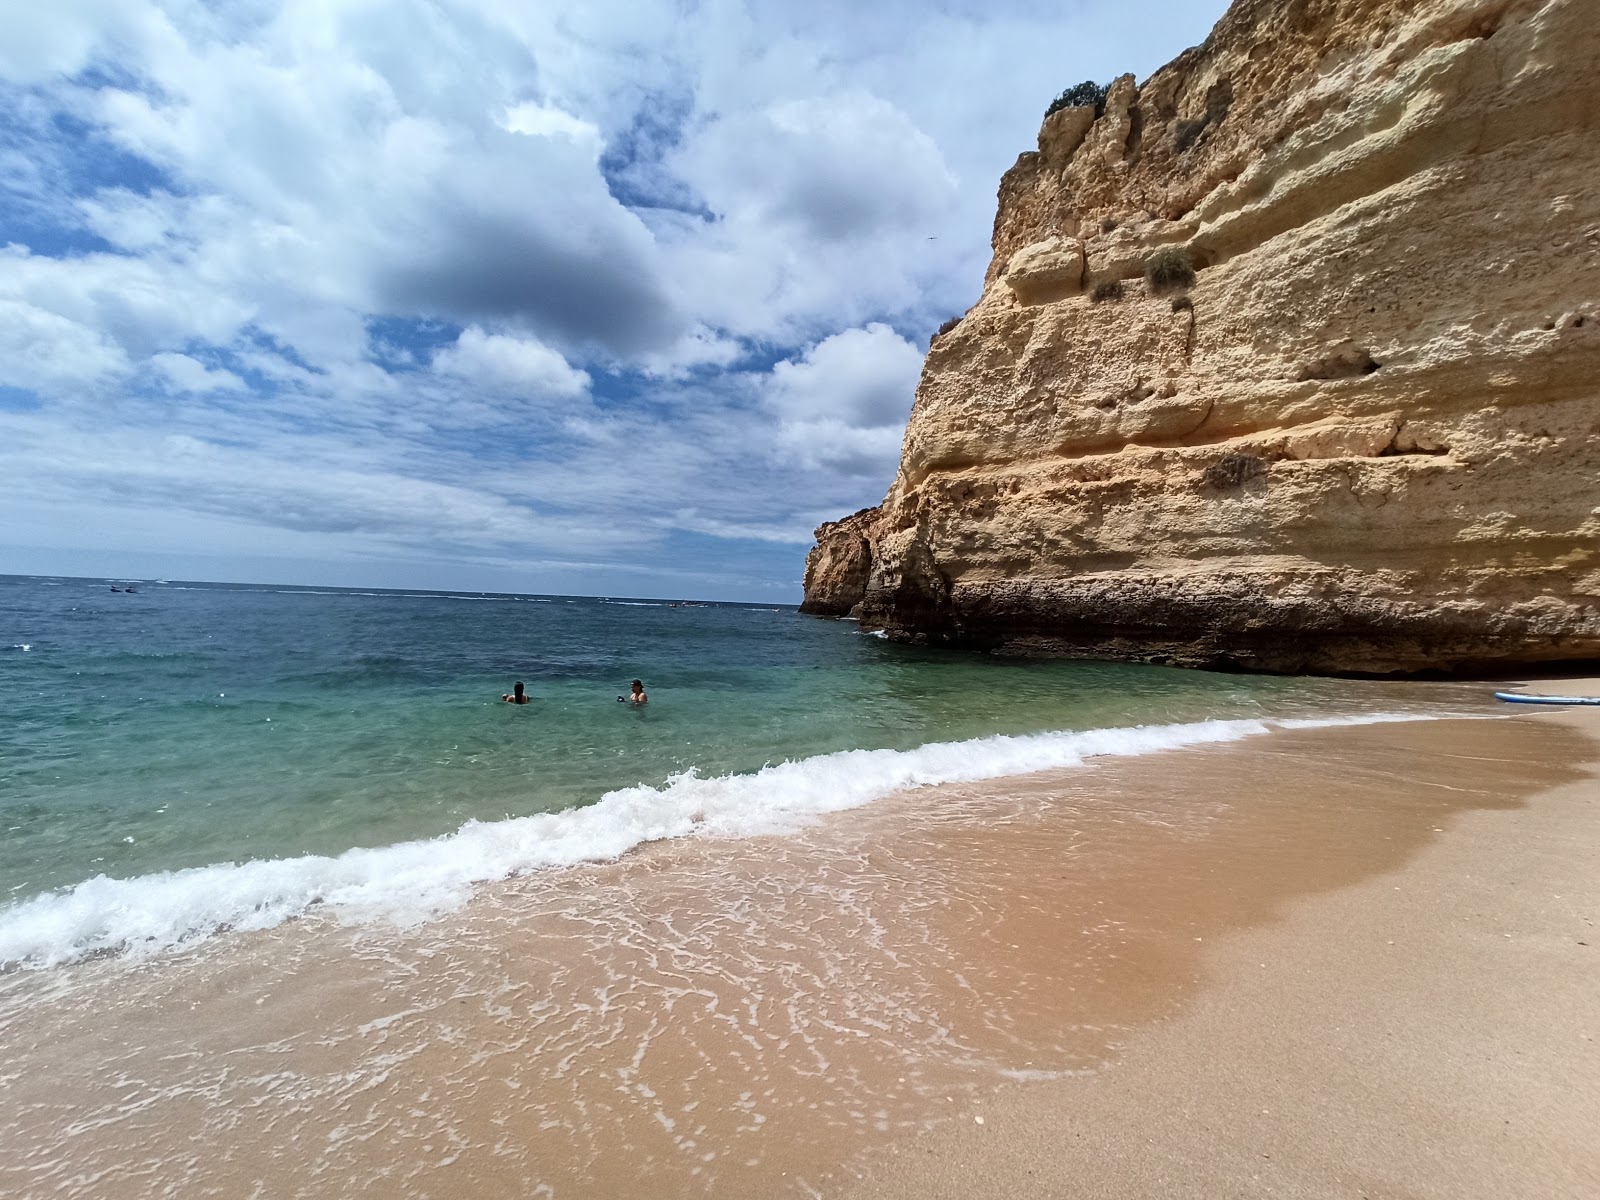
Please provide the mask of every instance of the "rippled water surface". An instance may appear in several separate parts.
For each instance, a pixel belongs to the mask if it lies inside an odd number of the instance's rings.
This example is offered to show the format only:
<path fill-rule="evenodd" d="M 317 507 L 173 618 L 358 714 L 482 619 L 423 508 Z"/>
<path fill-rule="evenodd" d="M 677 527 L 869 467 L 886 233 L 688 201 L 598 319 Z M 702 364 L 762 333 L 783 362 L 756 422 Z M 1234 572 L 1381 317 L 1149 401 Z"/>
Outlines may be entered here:
<path fill-rule="evenodd" d="M 1434 722 L 1430 757 L 1399 717 L 1492 711 L 1484 688 L 1233 676 L 1093 663 L 1037 662 L 906 648 L 783 608 L 619 600 L 267 588 L 0 577 L 0 1038 L 10 1054 L 8 1103 L 0 1108 L 0 1192 L 9 1195 L 524 1195 L 583 1200 L 650 1195 L 825 1195 L 856 1155 L 951 1119 L 999 1084 L 1095 1069 L 1197 977 L 1197 947 L 1306 888 L 1328 887 L 1399 860 L 1455 807 L 1504 803 L 1522 781 L 1515 755 L 1479 748 L 1494 722 Z M 653 697 L 642 711 L 616 702 L 636 675 Z M 520 678 L 533 703 L 498 700 Z"/>
<path fill-rule="evenodd" d="M 120 581 L 0 577 L 0 828 L 0 930 L 32 898 L 101 877 L 119 881 L 220 864 L 264 863 L 435 839 L 475 821 L 494 825 L 427 857 L 455 856 L 450 887 L 534 865 L 608 857 L 636 842 L 684 831 L 653 808 L 658 793 L 676 798 L 676 821 L 707 817 L 706 782 L 788 762 L 710 803 L 781 814 L 841 807 L 912 782 L 1007 773 L 1018 748 L 981 744 L 921 758 L 819 759 L 846 750 L 898 751 L 1004 735 L 1246 718 L 1303 716 L 1438 703 L 1437 690 L 1210 674 L 1100 663 L 1035 662 L 907 648 L 784 608 L 588 598 L 366 591 L 143 582 L 130 594 Z M 286 911 L 395 874 L 397 858 L 257 879 L 214 922 L 240 924 L 241 912 Z M 81 892 L 72 911 L 29 912 L 56 936 L 105 947 L 104 912 L 128 905 L 127 891 Z M 591 806 L 620 790 L 628 793 L 583 827 L 508 824 L 506 820 Z M 160 882 L 176 905 L 208 904 L 228 878 Z M 616 702 L 632 677 L 644 678 L 653 702 L 643 711 Z M 498 701 L 516 679 L 526 682 L 533 703 L 518 707 Z"/>

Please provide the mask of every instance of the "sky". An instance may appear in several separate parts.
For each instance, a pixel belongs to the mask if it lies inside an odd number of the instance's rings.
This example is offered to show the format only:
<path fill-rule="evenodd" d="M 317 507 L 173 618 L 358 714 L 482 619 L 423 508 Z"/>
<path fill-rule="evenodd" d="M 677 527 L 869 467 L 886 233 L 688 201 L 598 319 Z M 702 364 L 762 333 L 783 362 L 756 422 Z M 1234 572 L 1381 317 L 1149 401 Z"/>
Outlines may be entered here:
<path fill-rule="evenodd" d="M 214 0 L 59 0 L 10 10 L 0 48 L 0 572 L 796 602 L 813 526 L 880 501 L 891 482 L 928 335 L 979 297 L 1000 175 L 1034 142 L 1045 107 L 1066 86 L 1131 72 L 1142 79 L 1210 31 L 1224 0 L 876 0 Z"/>

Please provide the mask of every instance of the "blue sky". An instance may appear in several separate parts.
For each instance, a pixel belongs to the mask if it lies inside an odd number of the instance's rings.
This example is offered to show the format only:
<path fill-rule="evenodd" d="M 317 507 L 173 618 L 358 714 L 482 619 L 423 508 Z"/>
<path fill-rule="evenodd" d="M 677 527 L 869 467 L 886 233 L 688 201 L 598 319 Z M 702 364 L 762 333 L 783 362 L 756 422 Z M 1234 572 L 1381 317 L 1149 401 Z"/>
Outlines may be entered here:
<path fill-rule="evenodd" d="M 1222 1 L 922 3 L 446 0 L 71 0 L 10 14 L 0 49 L 0 571 L 795 601 L 813 526 L 879 500 L 890 483 L 928 334 L 978 297 L 999 176 L 1033 141 L 1045 106 L 1064 86 L 1132 71 L 1142 78 L 1208 32 Z"/>

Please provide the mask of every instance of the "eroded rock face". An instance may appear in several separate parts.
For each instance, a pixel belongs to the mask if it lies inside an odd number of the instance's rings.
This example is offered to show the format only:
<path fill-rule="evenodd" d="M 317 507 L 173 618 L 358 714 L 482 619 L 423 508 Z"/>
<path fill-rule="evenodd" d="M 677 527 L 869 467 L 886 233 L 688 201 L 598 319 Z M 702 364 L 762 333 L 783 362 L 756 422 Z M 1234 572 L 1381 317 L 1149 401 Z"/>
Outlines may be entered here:
<path fill-rule="evenodd" d="M 897 477 L 878 520 L 862 618 L 903 638 L 1241 669 L 1389 673 L 1600 657 L 1600 73 L 1600 29 L 1591 0 L 1239 0 L 1209 38 L 1139 87 L 1118 79 L 1101 116 L 1056 114 L 1001 184 L 992 263 L 982 300 L 928 354 Z M 1192 285 L 1145 281 L 1145 265 L 1160 248 L 1177 248 L 1195 273 Z"/>
<path fill-rule="evenodd" d="M 881 509 L 869 507 L 837 522 L 826 522 L 815 530 L 817 545 L 807 556 L 801 611 L 808 614 L 834 617 L 854 615 L 864 596 L 873 562 L 873 544 Z"/>
<path fill-rule="evenodd" d="M 1004 276 L 1005 282 L 1021 304 L 1030 305 L 1062 299 L 1081 290 L 1085 267 L 1084 247 L 1078 240 L 1052 237 L 1022 248 L 1010 258 Z"/>

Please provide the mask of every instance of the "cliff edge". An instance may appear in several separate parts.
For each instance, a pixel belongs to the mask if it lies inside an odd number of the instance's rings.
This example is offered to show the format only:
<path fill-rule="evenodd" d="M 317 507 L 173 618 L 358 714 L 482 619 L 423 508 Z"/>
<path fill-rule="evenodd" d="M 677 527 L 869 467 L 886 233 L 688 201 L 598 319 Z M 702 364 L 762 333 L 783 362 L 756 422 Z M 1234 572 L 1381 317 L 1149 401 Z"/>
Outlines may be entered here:
<path fill-rule="evenodd" d="M 818 545 L 807 556 L 804 580 L 804 599 L 799 611 L 813 615 L 840 617 L 857 615 L 866 590 L 873 560 L 872 542 L 881 516 L 880 508 L 868 508 L 836 522 L 825 522 L 813 532 Z"/>
<path fill-rule="evenodd" d="M 992 261 L 981 300 L 929 349 L 895 480 L 879 514 L 821 528 L 813 561 L 854 553 L 830 591 L 806 589 L 810 611 L 850 611 L 900 639 L 1225 668 L 1379 674 L 1600 658 L 1600 143 L 1600 29 L 1586 0 L 1238 0 L 1207 39 L 1145 82 L 1117 79 L 1102 106 L 1055 111 L 1000 185 Z"/>

